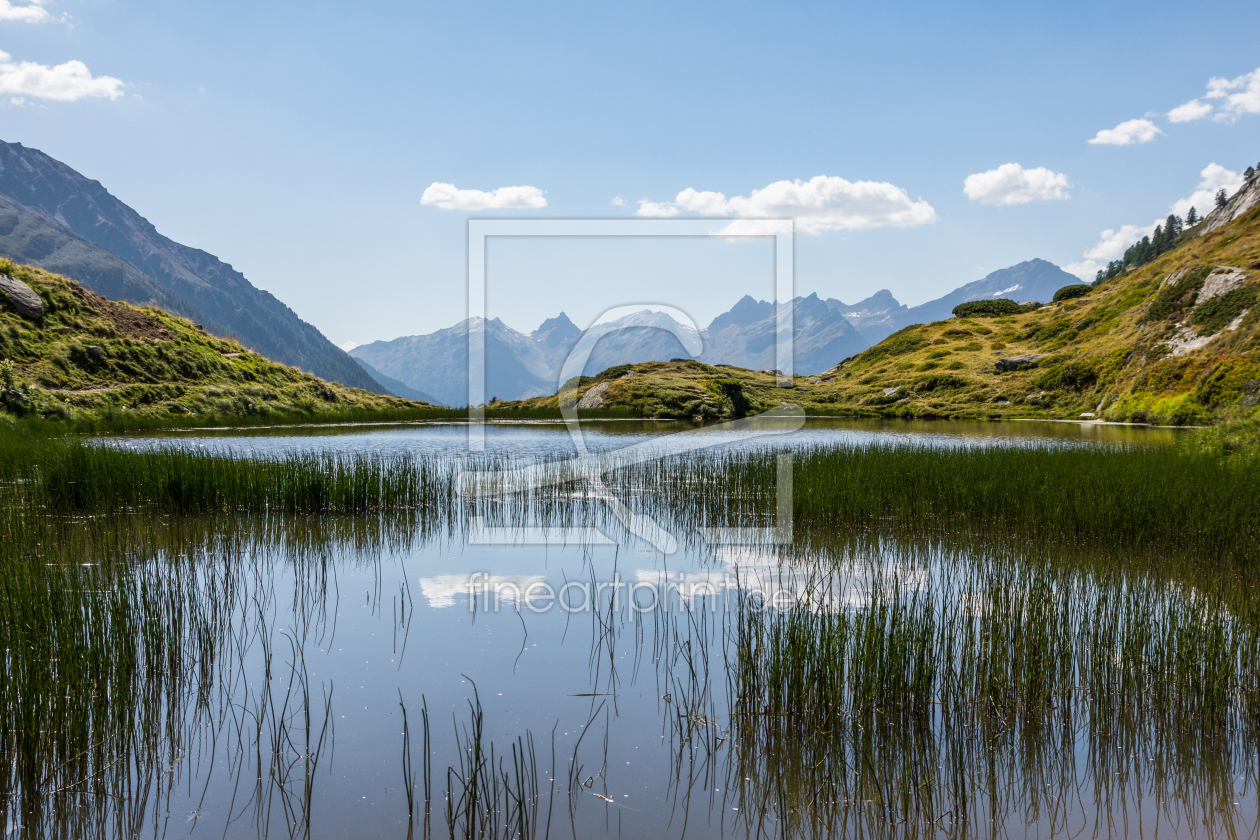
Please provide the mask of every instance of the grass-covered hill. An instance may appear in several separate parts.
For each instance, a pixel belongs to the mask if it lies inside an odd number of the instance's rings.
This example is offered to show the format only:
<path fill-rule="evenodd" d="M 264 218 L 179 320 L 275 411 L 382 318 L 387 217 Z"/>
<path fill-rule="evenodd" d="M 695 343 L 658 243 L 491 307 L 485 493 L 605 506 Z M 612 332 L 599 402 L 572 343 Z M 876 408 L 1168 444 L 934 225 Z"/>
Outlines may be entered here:
<path fill-rule="evenodd" d="M 961 317 L 906 328 L 816 377 L 796 377 L 792 390 L 776 388 L 774 374 L 682 361 L 622 366 L 581 382 L 567 398 L 582 398 L 581 406 L 638 416 L 707 419 L 752 413 L 787 402 L 799 405 L 809 414 L 906 417 L 999 418 L 1008 417 L 1097 419 L 1184 425 L 1260 418 L 1260 203 L 1238 215 L 1239 204 L 1260 188 L 1260 177 L 1242 189 L 1226 208 L 1182 234 L 1176 246 L 1152 262 L 1091 287 L 1075 288 L 1079 295 L 1032 310 Z M 558 395 L 510 405 L 533 410 L 559 404 Z M 1213 217 L 1231 219 L 1211 231 Z"/>
<path fill-rule="evenodd" d="M 428 408 L 425 404 L 384 396 L 327 382 L 293 367 L 274 362 L 232 340 L 214 337 L 193 323 L 155 307 L 136 307 L 108 300 L 59 275 L 0 258 L 0 273 L 21 281 L 38 295 L 42 314 L 33 317 L 29 307 L 25 315 L 11 294 L 0 290 L 0 422 L 29 417 L 77 421 L 85 425 L 128 426 L 314 419 L 354 419 Z"/>

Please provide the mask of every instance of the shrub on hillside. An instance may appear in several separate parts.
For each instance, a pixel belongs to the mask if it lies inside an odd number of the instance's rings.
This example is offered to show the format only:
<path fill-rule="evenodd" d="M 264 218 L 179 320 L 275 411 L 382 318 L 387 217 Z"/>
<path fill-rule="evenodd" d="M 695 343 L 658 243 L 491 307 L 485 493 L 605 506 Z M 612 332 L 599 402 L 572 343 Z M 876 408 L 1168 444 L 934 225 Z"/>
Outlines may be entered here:
<path fill-rule="evenodd" d="M 965 302 L 953 308 L 952 312 L 955 317 L 997 317 L 1007 315 L 1022 314 L 1032 309 L 1014 301 L 1003 298 Z"/>
<path fill-rule="evenodd" d="M 1086 295 L 1091 291 L 1092 286 L 1085 284 L 1073 284 L 1061 288 L 1053 295 L 1052 302 L 1059 302 L 1078 298 Z"/>
<path fill-rule="evenodd" d="M 744 393 L 740 381 L 732 378 L 722 378 L 708 381 L 705 386 L 707 391 L 717 397 L 729 406 L 727 412 L 728 416 L 739 417 L 745 416 L 750 408 L 750 402 Z"/>

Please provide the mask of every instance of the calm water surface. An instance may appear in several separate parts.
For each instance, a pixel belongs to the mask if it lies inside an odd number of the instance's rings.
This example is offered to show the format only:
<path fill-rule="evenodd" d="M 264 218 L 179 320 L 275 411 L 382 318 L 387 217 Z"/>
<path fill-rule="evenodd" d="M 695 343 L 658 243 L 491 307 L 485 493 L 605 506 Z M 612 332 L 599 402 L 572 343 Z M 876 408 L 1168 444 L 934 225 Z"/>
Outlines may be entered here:
<path fill-rule="evenodd" d="M 1175 442 L 1184 430 L 1093 424 L 1040 422 L 908 421 L 829 419 L 810 418 L 802 429 L 748 444 L 799 447 L 825 445 L 858 445 L 997 446 L 1117 444 L 1161 445 Z M 245 456 L 272 456 L 295 452 L 362 454 L 396 454 L 459 455 L 469 453 L 467 423 L 418 423 L 387 426 L 257 430 L 183 431 L 152 435 L 122 435 L 106 439 L 115 444 L 129 447 L 184 446 Z M 484 428 L 486 453 L 526 457 L 567 456 L 576 452 L 570 433 L 559 423 L 490 423 Z M 582 428 L 587 447 L 592 451 L 611 451 L 679 432 L 693 432 L 698 428 L 690 423 L 666 421 L 583 421 Z"/>
<path fill-rule="evenodd" d="M 213 689 L 185 699 L 177 716 L 188 733 L 157 770 L 161 791 L 139 807 L 136 835 L 370 837 L 424 836 L 424 709 L 428 708 L 431 836 L 448 836 L 448 796 L 466 797 L 471 742 L 479 699 L 486 763 L 493 743 L 493 776 L 512 785 L 524 750 L 534 783 L 531 837 L 655 837 L 812 836 L 781 814 L 758 812 L 755 771 L 733 754 L 728 699 L 729 614 L 742 594 L 754 590 L 786 609 L 810 591 L 772 549 L 684 541 L 670 556 L 632 538 L 616 535 L 609 545 L 523 544 L 528 537 L 472 524 L 456 533 L 339 539 L 296 536 L 320 525 L 308 522 L 278 540 L 243 540 L 231 551 L 209 547 L 206 534 L 188 538 L 186 551 L 202 572 L 198 590 L 209 613 L 220 610 L 216 661 L 200 663 Z M 1200 802 L 1163 802 L 1153 792 L 1172 783 L 1098 772 L 1099 746 L 1085 730 L 1072 735 L 1056 779 L 1034 778 L 1038 759 L 1009 744 L 992 744 L 990 767 L 974 767 L 967 814 L 936 812 L 933 825 L 908 826 L 867 795 L 851 805 L 866 821 L 812 832 L 887 835 L 1144 836 L 1159 821 L 1166 835 L 1210 836 L 1225 824 L 1246 837 L 1256 826 L 1255 761 L 1245 756 L 1229 759 L 1220 789 Z M 911 423 L 814 421 L 774 443 L 781 446 L 884 442 L 953 446 L 1167 444 L 1177 437 L 1167 430 L 1043 423 Z M 291 452 L 466 454 L 467 429 L 458 423 L 382 427 L 168 434 L 110 438 L 117 446 L 190 446 L 239 455 L 273 456 Z M 485 432 L 488 452 L 533 457 L 573 453 L 564 427 L 497 423 Z M 603 423 L 589 426 L 588 445 L 602 452 L 692 427 L 683 424 Z M 819 610 L 864 610 L 871 602 L 870 575 L 853 565 Z M 944 567 L 922 556 L 896 579 L 901 591 L 916 591 Z M 889 779 L 889 801 L 914 801 L 914 787 Z M 1047 801 L 1073 801 L 1058 811 L 1028 797 L 1038 785 Z M 883 568 L 897 564 L 892 551 L 864 558 Z M 406 776 L 404 715 L 414 775 Z"/>

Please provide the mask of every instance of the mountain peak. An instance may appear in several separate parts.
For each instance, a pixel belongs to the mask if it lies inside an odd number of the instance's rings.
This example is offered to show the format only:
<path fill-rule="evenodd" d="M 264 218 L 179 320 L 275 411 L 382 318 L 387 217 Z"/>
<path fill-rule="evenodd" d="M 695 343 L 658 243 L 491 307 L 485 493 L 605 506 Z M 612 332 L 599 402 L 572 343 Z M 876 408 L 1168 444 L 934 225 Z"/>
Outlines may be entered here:
<path fill-rule="evenodd" d="M 573 343 L 580 336 L 582 331 L 573 323 L 566 313 L 562 311 L 556 316 L 545 320 L 529 337 L 549 348 L 557 347 Z"/>
<path fill-rule="evenodd" d="M 773 305 L 765 301 L 759 301 L 746 294 L 727 312 L 715 317 L 708 327 L 709 331 L 720 330 L 732 326 L 738 326 L 747 325 L 764 319 L 773 311 Z"/>

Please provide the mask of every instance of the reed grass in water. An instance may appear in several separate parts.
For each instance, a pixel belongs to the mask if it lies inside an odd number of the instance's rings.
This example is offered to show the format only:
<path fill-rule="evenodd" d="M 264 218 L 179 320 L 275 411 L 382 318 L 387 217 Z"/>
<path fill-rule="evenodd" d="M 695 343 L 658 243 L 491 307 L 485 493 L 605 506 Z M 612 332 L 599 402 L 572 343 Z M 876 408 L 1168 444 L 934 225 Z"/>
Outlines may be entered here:
<path fill-rule="evenodd" d="M 827 545 L 844 532 L 876 532 L 918 536 L 961 534 L 980 539 L 1022 539 L 1066 546 L 1090 545 L 1191 555 L 1201 562 L 1252 562 L 1260 551 L 1260 470 L 1179 448 L 1064 447 L 950 448 L 875 445 L 815 447 L 794 453 L 793 520 L 802 543 Z M 559 517 L 576 511 L 572 483 L 583 477 L 562 461 L 542 465 L 540 474 L 557 473 L 552 479 L 490 501 L 458 493 L 459 462 L 433 457 L 292 455 L 273 460 L 236 459 L 175 448 L 136 453 L 109 446 L 56 440 L 20 440 L 0 434 L 0 478 L 22 482 L 24 496 L 49 510 L 86 512 L 137 510 L 182 513 L 224 512 L 351 513 L 423 508 L 454 517 L 506 504 L 518 515 L 539 510 Z M 666 526 L 689 532 L 700 526 L 771 522 L 775 511 L 776 453 L 767 449 L 694 454 L 620 468 L 614 454 L 595 468 L 610 472 L 609 483 L 636 510 L 660 517 Z M 513 465 L 509 459 L 481 459 L 479 468 Z"/>
<path fill-rule="evenodd" d="M 1144 795 L 1157 803 L 1156 816 L 1174 832 L 1208 818 L 1212 834 L 1232 827 L 1237 777 L 1255 784 L 1253 758 L 1260 740 L 1260 610 L 1245 597 L 1243 610 L 1203 591 L 1131 575 L 1071 575 L 1030 557 L 938 565 L 923 586 L 906 586 L 904 567 L 885 565 L 862 570 L 869 587 L 856 601 L 842 575 L 818 579 L 804 602 L 780 611 L 743 602 L 728 627 L 731 752 L 728 785 L 745 827 L 761 830 L 772 823 L 782 837 L 990 834 L 1039 821 L 1049 834 L 1066 833 L 1070 824 L 1125 819 Z M 1095 800 L 1083 812 L 1082 794 Z"/>

